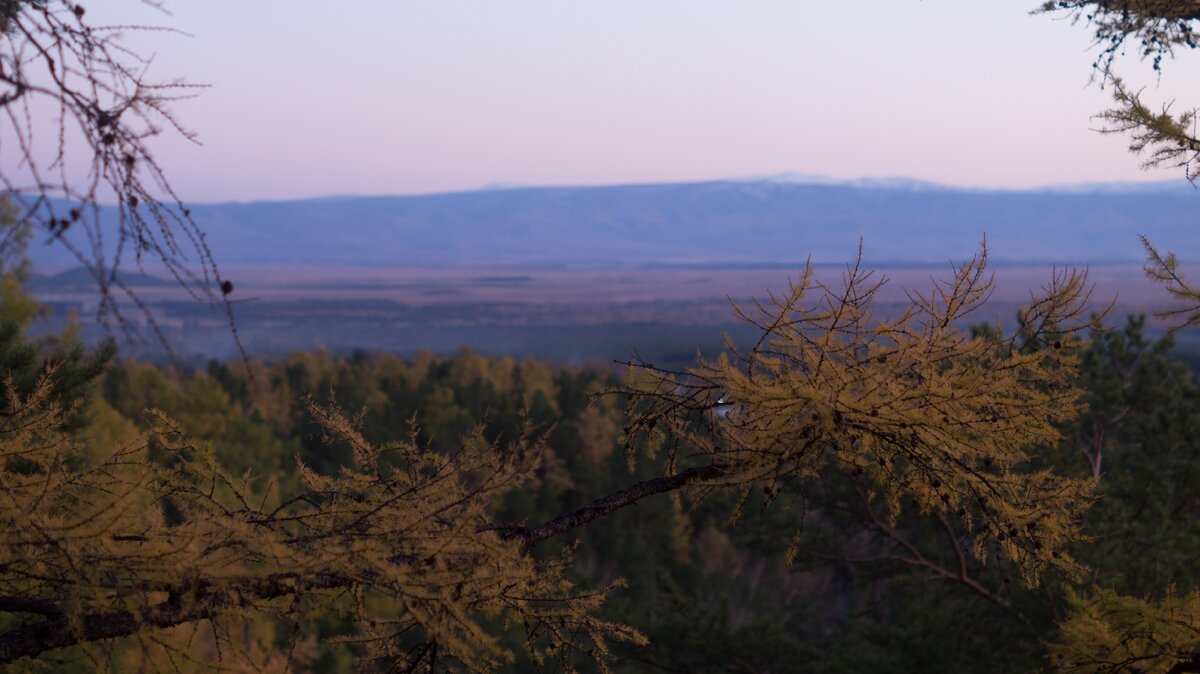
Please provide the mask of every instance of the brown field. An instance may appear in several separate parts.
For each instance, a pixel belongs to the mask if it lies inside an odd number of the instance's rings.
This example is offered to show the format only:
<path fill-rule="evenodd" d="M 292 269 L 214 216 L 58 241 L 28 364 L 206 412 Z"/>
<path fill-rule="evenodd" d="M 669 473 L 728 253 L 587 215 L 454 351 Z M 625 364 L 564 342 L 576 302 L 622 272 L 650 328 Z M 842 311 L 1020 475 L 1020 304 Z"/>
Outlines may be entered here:
<path fill-rule="evenodd" d="M 267 356 L 319 347 L 412 352 L 423 348 L 446 352 L 465 346 L 482 351 L 582 362 L 627 357 L 634 351 L 680 356 L 719 348 L 722 332 L 748 340 L 751 332 L 734 319 L 730 301 L 743 304 L 786 290 L 789 278 L 797 278 L 802 270 L 779 268 L 573 268 L 453 267 L 431 268 L 278 267 L 230 265 L 222 271 L 236 285 L 232 298 L 239 332 L 251 356 Z M 136 289 L 174 348 L 185 353 L 229 358 L 234 352 L 228 321 L 221 309 L 192 301 L 179 287 L 167 285 Z M 1098 310 L 1114 302 L 1111 324 L 1119 324 L 1127 313 L 1151 313 L 1168 307 L 1166 292 L 1147 280 L 1138 264 L 1092 266 L 1093 306 Z M 1028 299 L 1031 291 L 1050 281 L 1051 266 L 995 266 L 996 285 L 990 302 L 970 320 L 1012 324 L 1017 308 Z M 939 267 L 893 267 L 875 271 L 888 280 L 876 299 L 882 315 L 908 304 L 906 291 L 928 291 L 934 278 L 945 279 L 950 273 L 949 264 Z M 96 292 L 86 289 L 41 293 L 42 300 L 87 317 L 95 314 Z M 816 267 L 816 279 L 837 288 L 845 268 Z M 125 351 L 153 358 L 155 337 L 148 337 Z M 125 312 L 146 338 L 145 322 L 134 309 Z"/>
<path fill-rule="evenodd" d="M 446 305 L 524 305 L 529 315 L 545 318 L 555 314 L 586 323 L 590 314 L 686 323 L 718 324 L 730 321 L 730 299 L 743 303 L 753 298 L 766 299 L 770 293 L 786 290 L 789 280 L 799 278 L 802 269 L 766 268 L 651 268 L 599 269 L 483 267 L 405 268 L 354 268 L 234 267 L 224 270 L 239 285 L 235 300 L 248 306 L 256 302 L 291 302 L 375 300 L 415 307 Z M 1094 286 L 1093 299 L 1097 308 L 1114 301 L 1116 313 L 1152 313 L 1168 306 L 1166 293 L 1146 278 L 1139 264 L 1093 266 L 1087 271 Z M 1006 316 L 1029 298 L 1029 293 L 1048 282 L 1054 270 L 1049 266 L 1004 266 L 993 269 L 997 283 L 987 312 L 999 311 Z M 933 279 L 945 279 L 951 274 L 949 264 L 938 267 L 898 267 L 875 270 L 888 280 L 877 300 L 883 306 L 907 303 L 906 291 L 930 289 Z M 814 276 L 826 284 L 838 286 L 845 268 L 817 267 Z"/>

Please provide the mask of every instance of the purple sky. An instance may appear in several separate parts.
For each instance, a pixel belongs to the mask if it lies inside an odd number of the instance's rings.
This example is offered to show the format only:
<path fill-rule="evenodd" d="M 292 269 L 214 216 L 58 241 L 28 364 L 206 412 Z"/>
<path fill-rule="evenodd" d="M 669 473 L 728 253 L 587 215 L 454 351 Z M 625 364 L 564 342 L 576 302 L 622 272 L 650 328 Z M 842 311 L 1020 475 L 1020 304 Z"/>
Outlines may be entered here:
<path fill-rule="evenodd" d="M 181 195 L 193 201 L 276 199 L 341 194 L 405 194 L 475 188 L 490 184 L 591 184 L 712 179 L 793 171 L 839 177 L 905 176 L 963 186 L 1018 187 L 1103 180 L 1181 179 L 1179 172 L 1142 172 L 1120 138 L 1096 134 L 1091 116 L 1108 103 L 1108 93 L 1087 85 L 1093 56 L 1085 27 L 1026 13 L 1037 2 L 1004 0 L 726 0 L 358 0 L 354 3 L 302 0 L 167 0 L 168 17 L 135 0 L 113 0 L 87 7 L 95 20 L 166 25 L 193 35 L 130 33 L 129 43 L 155 56 L 149 73 L 163 80 L 179 76 L 212 86 L 198 98 L 176 104 L 178 116 L 201 136 L 202 147 L 172 138 L 159 139 L 157 152 Z M 1200 64 L 1189 54 L 1156 83 L 1146 66 L 1127 61 L 1123 67 L 1154 101 L 1187 98 Z"/>

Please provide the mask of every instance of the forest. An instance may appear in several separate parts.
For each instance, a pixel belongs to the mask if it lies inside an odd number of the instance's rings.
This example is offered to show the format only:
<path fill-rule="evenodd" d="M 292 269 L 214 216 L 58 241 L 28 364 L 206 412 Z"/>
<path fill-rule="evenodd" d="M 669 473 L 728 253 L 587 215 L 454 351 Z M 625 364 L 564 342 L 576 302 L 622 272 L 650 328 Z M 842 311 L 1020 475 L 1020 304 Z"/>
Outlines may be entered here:
<path fill-rule="evenodd" d="M 1004 320 L 987 313 L 996 288 L 987 243 L 930 280 L 904 289 L 904 303 L 884 301 L 888 279 L 856 258 L 835 278 L 807 266 L 782 289 L 730 307 L 744 334 L 688 362 L 650 362 L 635 355 L 617 370 L 475 353 L 302 352 L 266 359 L 246 351 L 199 367 L 120 356 L 120 341 L 87 342 L 76 316 L 46 332 L 47 309 L 29 293 L 28 247 L 37 235 L 68 250 L 94 278 L 100 322 L 117 338 L 129 338 L 134 315 L 170 350 L 151 309 L 117 272 L 154 263 L 200 303 L 222 311 L 236 340 L 235 291 L 150 147 L 163 127 L 188 135 L 169 110 L 184 82 L 147 83 L 114 33 L 89 26 L 85 6 L 65 1 L 0 0 L 0 129 L 18 142 L 21 177 L 0 165 L 0 373 L 0 664 L 8 671 L 721 672 L 1018 671 L 1200 673 L 1200 388 L 1173 344 L 1200 322 L 1200 294 L 1178 257 L 1144 238 L 1145 272 L 1174 307 L 1155 316 L 1171 329 L 1150 337 L 1146 315 L 1119 316 L 1083 269 L 1055 267 Z M 1157 72 L 1178 50 L 1195 48 L 1200 8 L 1191 0 L 1058 0 L 1038 9 L 1087 25 L 1101 51 L 1096 68 L 1117 106 L 1098 115 L 1152 165 L 1172 166 L 1195 184 L 1200 153 L 1194 114 L 1154 110 L 1111 69 L 1132 41 Z M 62 114 L 52 170 L 42 172 L 29 99 L 55 104 Z M 76 141 L 92 159 L 85 183 L 78 183 L 60 162 Z M 117 222 L 100 218 L 105 199 L 113 200 Z M 74 244 L 67 231 L 86 233 L 91 249 Z M 119 252 L 106 258 L 104 236 Z"/>
<path fill-rule="evenodd" d="M 1174 648 L 1194 649 L 1200 502 L 1200 393 L 1191 370 L 1172 356 L 1172 338 L 1147 339 L 1142 316 L 1108 328 L 1091 321 L 1066 387 L 1078 394 L 1079 415 L 1060 420 L 1030 458 L 1008 475 L 1032 476 L 1049 467 L 1064 480 L 1055 489 L 1086 487 L 1088 506 L 1075 521 L 1046 522 L 1070 532 L 1069 541 L 1044 540 L 1072 564 L 1047 566 L 1033 583 L 1019 549 L 1007 560 L 996 533 L 983 556 L 976 556 L 963 507 L 935 509 L 920 488 L 908 492 L 913 506 L 893 507 L 877 479 L 898 479 L 899 465 L 866 481 L 858 461 L 810 477 L 776 469 L 749 489 L 727 484 L 704 494 L 648 498 L 538 545 L 535 556 L 581 588 L 612 588 L 593 616 L 621 628 L 609 654 L 615 672 L 1036 671 L 1089 646 L 1166 664 L 1175 656 L 1117 642 L 1118 618 L 1152 620 L 1162 610 L 1164 630 L 1182 615 Z M 287 497 L 333 476 L 355 474 L 362 448 L 403 445 L 439 456 L 459 456 L 465 443 L 478 442 L 504 453 L 539 448 L 522 486 L 490 494 L 486 517 L 497 522 L 538 523 L 582 507 L 596 499 L 696 463 L 681 450 L 631 457 L 645 414 L 638 401 L 655 387 L 622 379 L 612 370 L 556 367 L 531 359 L 421 353 L 411 360 L 384 353 L 299 352 L 270 362 L 214 361 L 194 372 L 113 357 L 112 349 L 85 350 L 71 333 L 29 341 L 22 334 L 39 309 L 19 288 L 27 269 L 11 261 L 6 270 L 0 360 L 11 374 L 5 411 L 6 527 L 69 525 L 82 538 L 59 555 L 75 563 L 128 565 L 148 545 L 142 536 L 116 532 L 112 525 L 164 534 L 198 513 L 177 490 L 204 485 L 201 470 L 181 484 L 167 479 L 146 495 L 157 522 L 71 523 L 61 504 L 40 516 L 24 490 L 51 482 L 36 466 L 47 460 L 29 450 L 26 407 L 35 405 L 48 372 L 51 397 L 69 412 L 54 419 L 72 443 L 57 489 L 70 490 L 88 463 L 114 471 L 112 456 L 181 469 L 179 462 L 210 462 L 208 477 L 229 480 L 258 514 L 287 508 Z M 11 671 L 91 671 L 101 665 L 118 670 L 206 671 L 216 663 L 232 671 L 346 671 L 380 655 L 361 621 L 366 607 L 333 595 L 306 607 L 247 604 L 214 624 L 201 621 L 52 651 L 8 665 Z M 5 565 L 6 636 L 25 623 L 10 601 L 22 591 L 50 600 L 76 572 L 58 567 L 50 580 L 34 574 L 57 557 L 28 540 Z M 534 671 L 527 633 L 496 617 L 484 619 L 494 662 L 461 663 L 494 671 Z M 422 663 L 421 639 L 402 640 L 401 662 Z M 1002 344 L 992 325 L 975 324 L 969 342 Z M 556 662 L 589 672 L 597 663 L 579 651 Z M 157 547 L 151 556 L 186 563 L 195 551 Z M 221 550 L 233 533 L 222 529 L 207 545 Z M 129 571 L 135 576 L 167 581 L 159 570 Z M 1053 352 L 1069 336 L 1057 334 L 1043 348 Z M 1066 671 L 1109 671 L 1067 662 Z M 371 608 L 388 614 L 387 592 Z M 97 550 L 82 544 L 94 536 L 107 540 Z M 112 548 L 124 537 L 138 550 Z M 464 657 L 448 649 L 443 664 Z M 0 635 L 0 654 L 14 644 Z M 921 467 L 910 455 L 909 478 Z M 1162 607 L 1135 598 L 1160 597 Z M 119 506 L 108 502 L 92 518 Z M 990 410 L 1003 402 L 989 395 Z"/>

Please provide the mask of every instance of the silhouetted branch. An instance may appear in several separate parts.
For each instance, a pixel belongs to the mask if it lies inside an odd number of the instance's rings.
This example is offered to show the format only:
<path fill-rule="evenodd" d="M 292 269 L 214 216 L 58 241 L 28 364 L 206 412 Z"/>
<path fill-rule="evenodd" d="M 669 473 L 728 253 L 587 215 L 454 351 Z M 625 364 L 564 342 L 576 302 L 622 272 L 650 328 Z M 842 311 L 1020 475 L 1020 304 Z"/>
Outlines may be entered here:
<path fill-rule="evenodd" d="M 148 80 L 151 61 L 122 44 L 122 33 L 173 29 L 142 25 L 94 26 L 82 5 L 68 0 L 7 0 L 0 16 L 0 129 L 7 159 L 0 168 L 0 193 L 13 196 L 22 209 L 22 217 L 92 273 L 100 296 L 96 318 L 110 331 L 114 322 L 130 340 L 137 335 L 127 315 L 131 310 L 140 316 L 169 354 L 172 349 L 149 308 L 135 291 L 122 282 L 120 271 L 131 266 L 143 271 L 147 263 L 158 265 L 195 299 L 222 309 L 234 329 L 226 284 L 203 234 L 152 152 L 153 139 L 168 131 L 196 143 L 196 134 L 182 125 L 170 109 L 173 102 L 194 96 L 204 86 L 176 80 Z"/>
<path fill-rule="evenodd" d="M 691 484 L 720 478 L 725 472 L 715 464 L 686 470 L 669 476 L 644 481 L 597 500 L 570 513 L 562 515 L 535 527 L 525 527 L 521 525 L 484 525 L 480 530 L 498 529 L 507 530 L 501 535 L 507 539 L 516 539 L 529 546 L 579 527 L 620 508 L 632 505 L 649 496 L 674 491 Z"/>

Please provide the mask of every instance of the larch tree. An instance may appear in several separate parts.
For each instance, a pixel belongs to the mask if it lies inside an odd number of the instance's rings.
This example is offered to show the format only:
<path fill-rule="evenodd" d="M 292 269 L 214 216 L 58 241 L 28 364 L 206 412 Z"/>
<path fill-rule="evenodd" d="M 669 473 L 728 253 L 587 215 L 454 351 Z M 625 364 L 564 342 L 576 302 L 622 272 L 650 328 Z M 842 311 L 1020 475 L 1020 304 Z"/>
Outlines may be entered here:
<path fill-rule="evenodd" d="M 1200 175 L 1200 144 L 1195 107 L 1173 114 L 1169 102 L 1156 107 L 1144 102 L 1142 91 L 1131 87 L 1115 70 L 1116 61 L 1130 49 L 1143 59 L 1149 59 L 1156 73 L 1179 51 L 1200 48 L 1200 3 L 1195 0 L 1053 0 L 1044 3 L 1037 12 L 1064 13 L 1074 21 L 1085 23 L 1093 32 L 1099 55 L 1094 63 L 1097 79 L 1112 87 L 1115 107 L 1097 115 L 1108 133 L 1128 135 L 1130 151 L 1144 157 L 1143 167 L 1181 167 L 1187 180 L 1195 184 Z M 1130 598 L 1103 587 L 1088 588 L 1069 595 L 1070 613 L 1061 623 L 1059 633 L 1049 647 L 1050 662 L 1056 671 L 1178 674 L 1200 671 L 1200 588 L 1177 588 L 1170 584 L 1155 596 Z M 1200 324 L 1200 291 L 1185 278 L 1176 254 L 1160 252 L 1148 239 L 1141 239 L 1148 256 L 1145 271 L 1150 279 L 1164 285 L 1177 307 L 1159 315 L 1174 322 L 1174 331 Z"/>
<path fill-rule="evenodd" d="M 1086 23 L 1094 35 L 1094 45 L 1101 50 L 1093 65 L 1101 82 L 1112 87 L 1115 107 L 1098 114 L 1097 118 L 1107 125 L 1102 132 L 1129 135 L 1131 152 L 1143 155 L 1145 168 L 1171 166 L 1183 169 L 1188 180 L 1194 182 L 1200 177 L 1200 135 L 1197 131 L 1195 107 L 1173 114 L 1170 101 L 1157 106 L 1144 102 L 1141 90 L 1130 87 L 1115 69 L 1117 60 L 1132 48 L 1140 58 L 1150 60 L 1155 71 L 1162 72 L 1164 60 L 1173 57 L 1181 49 L 1196 49 L 1200 44 L 1200 3 L 1195 0 L 1048 0 L 1036 11 L 1068 15 L 1073 21 Z"/>
<path fill-rule="evenodd" d="M 172 115 L 171 103 L 193 95 L 199 87 L 181 79 L 150 80 L 151 60 L 136 53 L 121 41 L 125 32 L 169 29 L 158 26 L 109 26 L 93 24 L 84 4 L 67 0 L 0 0 L 0 151 L 4 158 L 0 171 L 0 191 L 13 196 L 21 216 L 35 231 L 68 251 L 95 279 L 100 300 L 97 317 L 104 326 L 121 328 L 130 339 L 135 334 L 125 315 L 130 305 L 155 330 L 162 345 L 170 352 L 170 345 L 158 330 L 154 315 L 119 273 L 124 268 L 151 265 L 172 277 L 197 300 L 223 307 L 232 325 L 232 314 L 227 299 L 233 285 L 223 278 L 199 228 L 152 153 L 153 139 L 170 132 L 194 141 L 196 136 Z M 0 252 L 11 242 L 0 239 Z M 141 0 L 153 8 L 159 3 Z"/>

